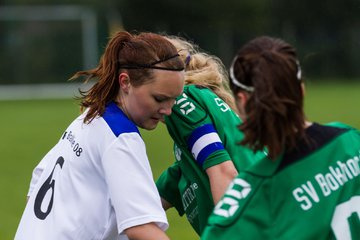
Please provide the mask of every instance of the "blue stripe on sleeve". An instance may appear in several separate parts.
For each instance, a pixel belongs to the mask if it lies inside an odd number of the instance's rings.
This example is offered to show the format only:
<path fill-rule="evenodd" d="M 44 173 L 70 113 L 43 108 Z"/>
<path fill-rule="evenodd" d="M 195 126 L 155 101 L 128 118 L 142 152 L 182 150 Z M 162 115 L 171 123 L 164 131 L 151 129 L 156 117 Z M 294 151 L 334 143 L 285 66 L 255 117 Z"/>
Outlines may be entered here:
<path fill-rule="evenodd" d="M 207 157 L 212 153 L 216 151 L 224 149 L 224 147 L 222 143 L 220 142 L 217 142 L 210 144 L 206 146 L 206 147 L 201 150 L 196 160 L 200 166 L 203 166 L 203 164 Z"/>
<path fill-rule="evenodd" d="M 206 124 L 204 125 L 203 125 L 194 130 L 188 140 L 188 148 L 191 150 L 196 141 L 204 135 L 209 133 L 216 132 L 216 131 L 213 125 L 211 124 Z"/>
<path fill-rule="evenodd" d="M 221 141 L 218 137 L 217 132 L 213 125 L 214 124 L 206 124 L 201 126 L 194 130 L 188 140 L 188 149 L 192 152 L 196 162 L 201 166 L 202 166 L 204 162 L 210 154 L 211 154 L 216 151 L 224 149 L 224 147 Z M 201 138 L 209 134 L 216 134 L 218 140 L 214 139 L 210 140 L 207 144 L 205 140 L 205 142 L 203 146 L 199 145 L 194 149 L 193 149 L 196 142 Z M 197 152 L 199 150 L 197 157 L 196 155 L 193 151 Z"/>

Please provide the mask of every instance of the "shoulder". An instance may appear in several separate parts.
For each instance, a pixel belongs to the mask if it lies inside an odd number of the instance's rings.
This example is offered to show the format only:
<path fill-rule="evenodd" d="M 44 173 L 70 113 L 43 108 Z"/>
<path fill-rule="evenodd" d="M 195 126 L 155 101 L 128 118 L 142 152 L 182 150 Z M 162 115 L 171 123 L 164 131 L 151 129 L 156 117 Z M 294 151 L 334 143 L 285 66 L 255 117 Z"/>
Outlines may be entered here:
<path fill-rule="evenodd" d="M 323 125 L 325 126 L 344 129 L 350 130 L 353 130 L 358 131 L 358 130 L 351 126 L 347 124 L 340 122 L 330 122 Z"/>
<path fill-rule="evenodd" d="M 207 117 L 207 113 L 204 106 L 203 94 L 198 86 L 194 85 L 186 85 L 183 92 L 177 99 L 172 109 L 173 114 L 169 117 L 167 117 L 167 125 L 172 121 L 180 121 L 183 123 L 193 124 L 198 123 L 202 121 Z"/>
<path fill-rule="evenodd" d="M 172 110 L 174 114 L 171 117 L 172 119 L 179 118 L 185 121 L 189 121 L 192 123 L 200 122 L 201 121 L 210 114 L 216 114 L 217 110 L 215 109 L 219 106 L 220 107 L 224 104 L 220 98 L 210 89 L 202 86 L 196 85 L 186 85 L 182 94 L 177 98 L 174 106 Z"/>
<path fill-rule="evenodd" d="M 338 122 L 331 122 L 323 125 L 319 125 L 321 126 L 320 130 L 325 134 L 327 134 L 329 139 L 337 139 L 337 137 L 344 136 L 343 138 L 347 138 L 349 136 L 355 136 L 358 138 L 360 138 L 360 131 L 357 129 L 351 126 L 344 123 Z"/>
<path fill-rule="evenodd" d="M 130 120 L 114 102 L 110 102 L 106 107 L 105 111 L 102 117 L 108 126 L 116 137 L 123 133 L 139 133 L 139 131 L 135 124 Z"/>
<path fill-rule="evenodd" d="M 332 122 L 334 123 L 323 124 L 313 123 L 310 127 L 306 129 L 306 133 L 309 137 L 317 139 L 322 139 L 319 141 L 330 141 L 340 135 L 346 132 L 351 129 L 350 126 L 348 126 L 339 122 Z"/>
<path fill-rule="evenodd" d="M 184 93 L 185 93 L 193 97 L 202 96 L 216 96 L 214 92 L 210 89 L 206 87 L 198 85 L 190 84 L 192 85 L 186 85 L 184 88 Z"/>
<path fill-rule="evenodd" d="M 177 102 L 185 101 L 183 100 L 186 99 L 193 102 L 196 102 L 201 105 L 206 104 L 207 99 L 211 98 L 212 99 L 216 98 L 217 96 L 213 91 L 206 87 L 201 86 L 191 84 L 193 85 L 187 85 L 185 86 L 182 94 L 177 98 Z"/>
<path fill-rule="evenodd" d="M 324 124 L 325 125 L 314 123 L 306 129 L 306 140 L 303 139 L 298 142 L 297 148 L 285 153 L 283 157 L 282 161 L 278 169 L 278 171 L 286 167 L 291 164 L 300 161 L 308 159 L 306 158 L 317 156 L 313 153 L 324 154 L 329 154 L 329 151 L 335 151 L 339 153 L 343 152 L 345 148 L 347 149 L 356 147 L 360 145 L 360 136 L 359 131 L 345 124 L 337 122 L 332 123 Z"/>

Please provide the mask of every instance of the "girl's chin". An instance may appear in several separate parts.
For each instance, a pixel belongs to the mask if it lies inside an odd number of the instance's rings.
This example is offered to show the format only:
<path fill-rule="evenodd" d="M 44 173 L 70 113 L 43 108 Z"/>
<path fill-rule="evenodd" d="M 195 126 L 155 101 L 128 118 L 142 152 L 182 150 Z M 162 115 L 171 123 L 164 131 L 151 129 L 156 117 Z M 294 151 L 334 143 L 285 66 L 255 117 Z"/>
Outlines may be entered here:
<path fill-rule="evenodd" d="M 148 121 L 140 126 L 142 128 L 148 130 L 152 130 L 156 128 L 159 122 L 159 119 L 150 119 L 150 121 Z"/>

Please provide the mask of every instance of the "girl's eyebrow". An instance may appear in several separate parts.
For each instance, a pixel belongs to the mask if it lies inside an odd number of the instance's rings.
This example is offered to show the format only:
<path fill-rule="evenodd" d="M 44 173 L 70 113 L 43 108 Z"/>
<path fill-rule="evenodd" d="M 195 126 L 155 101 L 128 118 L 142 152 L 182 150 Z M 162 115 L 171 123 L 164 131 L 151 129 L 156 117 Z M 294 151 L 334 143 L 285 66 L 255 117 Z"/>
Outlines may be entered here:
<path fill-rule="evenodd" d="M 179 96 L 172 97 L 174 96 L 169 96 L 165 94 L 161 93 L 155 93 L 154 95 L 161 98 L 166 99 L 175 99 Z"/>

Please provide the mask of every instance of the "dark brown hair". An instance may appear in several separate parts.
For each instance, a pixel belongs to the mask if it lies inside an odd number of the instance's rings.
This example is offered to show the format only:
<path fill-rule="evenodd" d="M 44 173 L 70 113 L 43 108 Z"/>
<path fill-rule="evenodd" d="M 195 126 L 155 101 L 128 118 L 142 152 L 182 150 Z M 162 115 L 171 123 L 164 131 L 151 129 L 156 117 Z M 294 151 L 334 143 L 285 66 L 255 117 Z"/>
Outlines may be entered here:
<path fill-rule="evenodd" d="M 230 86 L 234 94 L 240 91 L 246 91 L 250 93 L 245 107 L 246 119 L 238 128 L 245 133 L 245 137 L 240 144 L 248 145 L 255 150 L 261 150 L 268 147 L 268 155 L 272 160 L 279 156 L 282 152 L 292 150 L 295 146 L 297 140 L 304 137 L 305 116 L 303 109 L 303 95 L 301 85 L 301 70 L 297 58 L 295 49 L 289 44 L 280 39 L 265 36 L 256 38 L 249 42 L 241 48 L 235 57 L 230 72 L 231 77 Z"/>
<path fill-rule="evenodd" d="M 106 104 L 113 100 L 115 100 L 119 92 L 119 84 L 118 77 L 120 73 L 125 71 L 129 74 L 130 80 L 130 84 L 135 87 L 142 85 L 153 80 L 153 72 L 156 67 L 162 67 L 168 70 L 180 71 L 184 68 L 184 64 L 178 56 L 176 48 L 166 39 L 161 35 L 153 33 L 148 33 L 132 34 L 126 31 L 122 31 L 115 34 L 109 41 L 97 67 L 90 70 L 80 71 L 73 75 L 70 80 L 76 79 L 81 76 L 86 76 L 85 83 L 91 79 L 95 79 L 98 81 L 87 91 L 80 91 L 80 101 L 81 111 L 87 108 L 89 109 L 84 120 L 85 123 L 90 123 L 95 117 L 104 114 Z"/>

